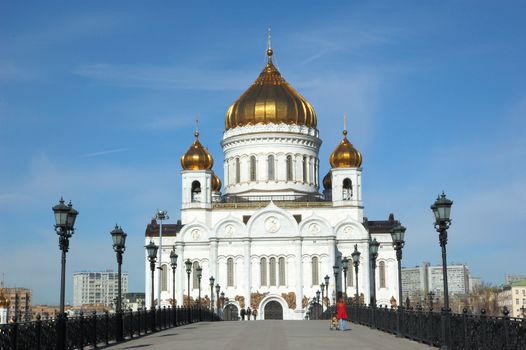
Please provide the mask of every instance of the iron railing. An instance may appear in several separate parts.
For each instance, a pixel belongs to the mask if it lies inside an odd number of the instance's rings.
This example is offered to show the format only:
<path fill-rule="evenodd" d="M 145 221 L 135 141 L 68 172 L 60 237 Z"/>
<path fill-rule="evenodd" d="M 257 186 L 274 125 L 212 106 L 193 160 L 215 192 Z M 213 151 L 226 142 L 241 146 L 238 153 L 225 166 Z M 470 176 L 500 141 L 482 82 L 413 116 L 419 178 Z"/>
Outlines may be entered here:
<path fill-rule="evenodd" d="M 219 316 L 207 309 L 201 309 L 201 314 L 197 308 L 178 307 L 174 309 L 164 307 L 154 310 L 124 311 L 122 316 L 123 328 L 123 339 L 128 340 L 158 331 L 182 325 L 200 321 L 216 321 L 220 320 Z M 81 312 L 78 317 L 68 318 L 66 322 L 66 349 L 92 349 L 116 343 L 119 318 L 117 314 L 108 314 L 110 313 L 85 315 Z M 0 350 L 56 350 L 58 319 L 42 320 L 38 315 L 35 321 L 19 323 L 12 323 L 0 325 Z"/>
<path fill-rule="evenodd" d="M 441 325 L 442 317 L 448 317 L 449 328 L 450 350 L 526 350 L 526 318 L 509 318 L 507 309 L 503 312 L 503 316 L 487 316 L 484 309 L 477 315 L 468 313 L 468 309 L 464 309 L 462 314 L 450 313 L 445 314 L 440 312 L 425 311 L 420 307 L 401 310 L 400 336 L 436 347 L 442 347 Z M 350 322 L 356 323 L 397 335 L 397 309 L 384 307 L 373 307 L 362 305 L 351 304 L 346 306 Z M 335 312 L 335 307 L 331 306 L 322 314 L 321 319 L 330 319 Z"/>

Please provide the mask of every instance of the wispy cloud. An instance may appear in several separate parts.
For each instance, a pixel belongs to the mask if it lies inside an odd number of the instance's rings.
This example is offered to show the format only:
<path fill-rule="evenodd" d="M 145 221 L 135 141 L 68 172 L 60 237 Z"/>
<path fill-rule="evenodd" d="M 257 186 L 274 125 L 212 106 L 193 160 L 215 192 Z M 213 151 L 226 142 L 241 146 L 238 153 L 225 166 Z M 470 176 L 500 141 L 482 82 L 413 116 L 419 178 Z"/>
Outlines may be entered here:
<path fill-rule="evenodd" d="M 79 157 L 83 158 L 86 158 L 100 156 L 116 153 L 118 153 L 128 151 L 128 149 L 126 148 L 120 148 L 116 149 L 108 150 L 96 152 L 84 154 Z"/>

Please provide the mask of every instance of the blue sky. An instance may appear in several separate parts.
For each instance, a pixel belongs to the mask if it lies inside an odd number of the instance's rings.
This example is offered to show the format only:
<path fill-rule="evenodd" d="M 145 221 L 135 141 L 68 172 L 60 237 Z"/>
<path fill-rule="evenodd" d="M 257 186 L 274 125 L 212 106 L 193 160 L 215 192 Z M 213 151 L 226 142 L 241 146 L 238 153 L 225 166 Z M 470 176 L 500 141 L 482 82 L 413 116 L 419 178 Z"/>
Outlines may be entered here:
<path fill-rule="evenodd" d="M 33 288 L 36 303 L 58 303 L 59 253 L 51 208 L 63 194 L 80 212 L 68 256 L 67 300 L 72 301 L 72 271 L 117 268 L 109 233 L 117 222 L 129 234 L 123 269 L 130 273 L 130 291 L 144 290 L 144 229 L 157 208 L 167 209 L 173 221 L 179 217 L 180 189 L 179 158 L 193 141 L 194 116 L 199 115 L 201 140 L 214 155 L 216 172 L 221 175 L 223 155 L 219 146 L 227 107 L 253 82 L 264 65 L 267 27 L 272 25 L 274 60 L 284 76 L 316 108 L 321 139 L 321 174 L 328 172 L 328 156 L 340 139 L 343 113 L 348 114 L 350 139 L 363 154 L 363 191 L 368 219 L 385 219 L 391 211 L 408 229 L 403 265 L 410 266 L 426 261 L 440 263 L 440 251 L 429 206 L 443 189 L 454 202 L 448 248 L 448 261 L 468 264 L 473 274 L 493 283 L 501 283 L 505 273 L 526 273 L 524 258 L 526 215 L 526 92 L 525 3 L 521 1 L 444 1 L 218 2 L 48 1 L 0 2 L 0 273 L 5 273 L 5 284 Z"/>

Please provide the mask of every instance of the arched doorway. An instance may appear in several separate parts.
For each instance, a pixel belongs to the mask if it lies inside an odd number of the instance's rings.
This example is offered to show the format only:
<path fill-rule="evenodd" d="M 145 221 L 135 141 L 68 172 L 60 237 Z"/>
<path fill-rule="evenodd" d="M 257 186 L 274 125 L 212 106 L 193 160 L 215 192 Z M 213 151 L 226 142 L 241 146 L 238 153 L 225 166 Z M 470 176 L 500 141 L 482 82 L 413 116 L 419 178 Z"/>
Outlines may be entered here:
<path fill-rule="evenodd" d="M 238 308 L 233 304 L 230 304 L 226 305 L 223 311 L 223 320 L 228 321 L 235 321 L 239 319 L 239 315 Z"/>
<path fill-rule="evenodd" d="M 264 319 L 267 320 L 273 319 L 276 320 L 282 320 L 283 318 L 283 309 L 280 303 L 276 301 L 270 301 L 265 305 L 264 310 Z"/>

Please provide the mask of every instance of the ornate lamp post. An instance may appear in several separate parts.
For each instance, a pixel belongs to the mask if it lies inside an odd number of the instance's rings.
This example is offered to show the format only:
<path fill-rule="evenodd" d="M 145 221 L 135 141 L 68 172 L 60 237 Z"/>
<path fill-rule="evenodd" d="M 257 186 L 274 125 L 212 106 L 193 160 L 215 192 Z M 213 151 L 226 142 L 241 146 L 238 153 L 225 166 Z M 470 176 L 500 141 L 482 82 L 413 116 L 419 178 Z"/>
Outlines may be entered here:
<path fill-rule="evenodd" d="M 220 306 L 220 299 L 219 295 L 220 291 L 220 285 L 218 284 L 217 283 L 215 287 L 216 293 L 216 310 L 217 314 L 219 314 Z"/>
<path fill-rule="evenodd" d="M 325 284 L 323 283 L 320 284 L 321 295 L 321 299 L 322 303 L 321 302 L 322 308 L 322 310 L 323 312 L 324 298 Z"/>
<path fill-rule="evenodd" d="M 221 292 L 221 308 L 225 309 L 224 308 L 225 296 L 225 293 L 223 292 Z"/>
<path fill-rule="evenodd" d="M 66 349 L 66 322 L 67 316 L 64 311 L 65 287 L 66 254 L 69 249 L 69 239 L 74 233 L 74 224 L 79 211 L 74 209 L 71 202 L 67 205 L 64 204 L 63 198 L 61 198 L 58 204 L 52 207 L 55 218 L 55 230 L 59 237 L 59 247 L 61 251 L 61 276 L 60 299 L 60 312 L 58 316 L 57 329 L 57 349 L 61 350 Z"/>
<path fill-rule="evenodd" d="M 330 277 L 327 274 L 324 278 L 325 284 L 325 295 L 328 301 L 327 303 L 329 304 L 329 297 L 328 290 Z"/>
<path fill-rule="evenodd" d="M 344 297 L 345 302 L 347 302 L 347 274 L 349 261 L 347 257 L 345 257 L 342 261 L 342 266 L 344 277 L 344 285 L 343 289 Z"/>
<path fill-rule="evenodd" d="M 176 311 L 175 286 L 175 274 L 177 266 L 177 262 L 178 256 L 175 251 L 175 246 L 173 246 L 172 250 L 170 253 L 170 259 L 172 270 L 172 309 L 174 317 L 174 323 L 175 325 L 177 321 L 176 319 L 177 315 Z"/>
<path fill-rule="evenodd" d="M 210 291 L 210 311 L 213 312 L 213 308 L 214 302 L 213 304 L 214 295 L 213 291 L 214 285 L 215 280 L 213 276 L 212 275 L 209 279 Z"/>
<path fill-rule="evenodd" d="M 355 244 L 353 253 L 351 254 L 355 271 L 355 277 L 356 291 L 355 296 L 357 305 L 359 302 L 359 298 L 358 273 L 358 267 L 360 263 L 360 257 L 361 253 L 359 252 L 357 248 L 357 244 Z"/>
<path fill-rule="evenodd" d="M 154 287 L 154 279 L 155 265 L 157 257 L 158 246 L 156 246 L 151 240 L 150 243 L 147 245 L 145 247 L 147 251 L 148 259 L 150 263 L 151 277 L 151 303 L 150 307 L 151 309 L 152 327 L 152 331 L 155 330 L 155 310 Z"/>
<path fill-rule="evenodd" d="M 122 282 L 121 271 L 122 260 L 122 256 L 125 250 L 125 243 L 127 235 L 117 224 L 114 229 L 110 232 L 112 237 L 113 244 L 113 248 L 116 253 L 118 266 L 118 293 L 116 307 L 117 326 L 116 329 L 116 341 L 123 341 L 123 328 L 122 305 L 122 291 L 121 286 Z"/>
<path fill-rule="evenodd" d="M 393 242 L 394 249 L 396 250 L 396 254 L 398 266 L 398 282 L 399 292 L 398 301 L 397 324 L 397 336 L 400 337 L 402 336 L 401 331 L 401 314 L 403 310 L 402 295 L 401 269 L 402 249 L 405 243 L 404 238 L 406 228 L 399 224 L 391 230 L 391 235 Z"/>
<path fill-rule="evenodd" d="M 163 230 L 162 232 L 163 220 L 164 220 L 170 219 L 166 211 L 162 210 L 158 210 L 156 214 L 156 219 L 160 220 L 159 235 L 159 248 L 158 264 L 157 269 L 159 270 L 158 277 L 158 289 L 157 293 L 158 307 L 160 310 L 161 306 L 161 281 L 162 269 L 161 265 L 162 261 L 162 236 Z"/>
<path fill-rule="evenodd" d="M 192 271 L 192 262 L 188 258 L 185 262 L 187 277 L 188 288 L 187 293 L 188 293 L 187 304 L 187 322 L 190 323 L 191 316 L 190 315 L 190 275 Z"/>
<path fill-rule="evenodd" d="M 442 267 L 443 277 L 444 299 L 444 306 L 442 310 L 442 344 L 441 349 L 450 349 L 449 338 L 449 311 L 450 313 L 449 304 L 447 269 L 446 249 L 447 241 L 447 229 L 450 227 L 451 221 L 450 217 L 451 207 L 454 201 L 448 200 L 443 192 L 431 206 L 433 212 L 435 217 L 435 222 L 434 224 L 435 228 L 439 234 L 439 238 L 442 254 Z"/>
<path fill-rule="evenodd" d="M 372 307 L 376 307 L 376 280 L 375 275 L 376 265 L 376 261 L 378 254 L 378 250 L 380 245 L 379 241 L 378 243 L 375 237 L 372 242 L 370 244 L 370 255 L 372 272 L 371 291 L 370 303 Z"/>
<path fill-rule="evenodd" d="M 335 295 L 335 301 L 338 297 L 338 285 L 337 287 L 339 271 L 339 266 L 335 265 L 333 267 L 333 272 L 335 280 L 335 289 L 334 287 Z"/>
<path fill-rule="evenodd" d="M 197 273 L 198 283 L 198 307 L 199 317 L 199 321 L 202 321 L 201 316 L 201 284 L 202 272 L 202 268 L 198 265 L 196 269 Z"/>

